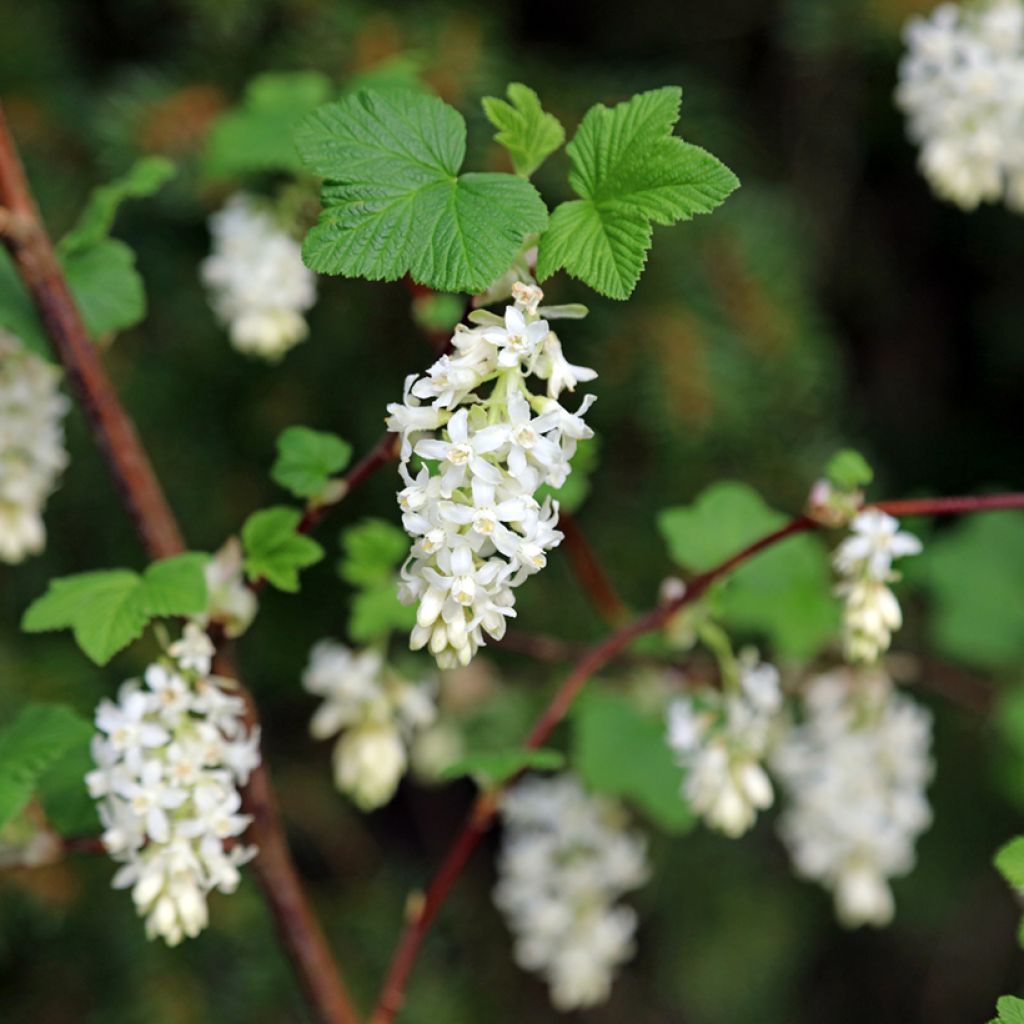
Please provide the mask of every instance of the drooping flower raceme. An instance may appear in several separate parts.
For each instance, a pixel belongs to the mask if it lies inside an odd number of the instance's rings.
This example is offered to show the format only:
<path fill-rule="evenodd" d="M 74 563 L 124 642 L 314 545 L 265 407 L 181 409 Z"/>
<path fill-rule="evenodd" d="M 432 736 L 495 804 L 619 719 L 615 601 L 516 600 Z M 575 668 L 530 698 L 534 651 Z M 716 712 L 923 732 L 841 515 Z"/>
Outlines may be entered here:
<path fill-rule="evenodd" d="M 168 656 L 148 666 L 142 680 L 131 680 L 122 685 L 116 701 L 103 700 L 97 710 L 92 752 L 97 768 L 85 777 L 90 794 L 99 801 L 103 845 L 121 866 L 112 883 L 117 888 L 130 888 L 138 913 L 146 918 L 147 937 L 162 937 L 170 946 L 197 935 L 208 923 L 207 895 L 212 891 L 233 892 L 240 882 L 239 868 L 257 852 L 239 841 L 251 818 L 241 812 L 240 788 L 260 761 L 258 730 L 247 730 L 243 722 L 244 702 L 230 691 L 231 682 L 210 675 L 213 646 L 204 632 L 190 622 L 180 640 L 169 647 Z"/>
<path fill-rule="evenodd" d="M 888 879 L 907 874 L 914 865 L 916 840 L 932 820 L 925 789 L 932 775 L 930 713 L 896 690 L 888 677 L 878 669 L 842 669 L 811 679 L 803 697 L 804 720 L 785 731 L 772 756 L 772 767 L 780 782 L 788 805 L 779 820 L 779 831 L 799 874 L 833 891 L 838 919 L 847 926 L 887 924 L 893 918 L 894 902 Z"/>
<path fill-rule="evenodd" d="M 871 663 L 889 648 L 893 634 L 902 624 L 902 614 L 897 598 L 888 585 L 901 577 L 892 567 L 894 559 L 921 553 L 922 545 L 916 536 L 900 530 L 898 520 L 876 508 L 869 508 L 858 514 L 850 523 L 851 535 L 841 542 L 834 555 L 833 564 L 841 579 L 835 591 L 844 598 L 843 633 L 844 652 L 849 661 Z"/>
<path fill-rule="evenodd" d="M 411 556 L 403 568 L 399 595 L 405 604 L 418 603 L 417 622 L 411 637 L 412 649 L 429 648 L 443 669 L 468 664 L 487 635 L 500 640 L 508 618 L 515 615 L 513 589 L 546 565 L 546 552 L 563 540 L 557 526 L 558 504 L 549 498 L 540 503 L 533 495 L 543 484 L 557 489 L 565 483 L 578 442 L 593 435 L 582 417 L 596 398 L 588 394 L 573 414 L 558 401 L 562 392 L 596 376 L 594 371 L 567 363 L 556 335 L 537 311 L 543 293 L 535 286 L 517 284 L 514 288 L 515 303 L 506 308 L 503 319 L 478 312 L 476 328 L 457 327 L 452 342 L 453 354 L 440 357 L 423 377 L 407 377 L 403 403 L 389 405 L 388 429 L 401 435 L 401 475 L 406 486 L 397 494 L 405 528 L 414 539 Z M 547 381 L 547 395 L 533 394 L 526 385 L 531 376 Z"/>
<path fill-rule="evenodd" d="M 15 564 L 29 555 L 39 553 L 45 545 L 45 530 L 42 515 L 47 500 L 69 459 L 64 444 L 63 419 L 68 409 L 68 400 L 58 389 L 60 372 L 26 349 L 17 338 L 0 329 L 0 561 Z"/>
<path fill-rule="evenodd" d="M 275 361 L 306 337 L 309 330 L 303 315 L 314 305 L 316 297 L 316 277 L 302 262 L 300 244 L 279 225 L 271 211 L 265 208 L 252 196 L 237 193 L 209 221 L 214 250 L 201 264 L 200 277 L 209 290 L 211 304 L 217 316 L 229 330 L 232 343 L 240 352 Z"/>
<path fill-rule="evenodd" d="M 937 194 L 967 210 L 1003 198 L 1012 209 L 1024 210 L 1024 6 L 1020 0 L 984 0 L 973 4 L 943 3 L 926 18 L 912 17 L 904 31 L 907 52 L 900 64 L 896 100 L 908 117 L 909 134 L 920 146 L 920 168 Z"/>
<path fill-rule="evenodd" d="M 669 707 L 667 741 L 685 772 L 683 796 L 695 812 L 702 815 L 708 826 L 734 838 L 743 834 L 754 824 L 758 811 L 772 806 L 774 795 L 771 782 L 762 765 L 772 738 L 774 725 L 783 704 L 778 671 L 770 664 L 743 657 L 739 663 L 739 683 L 733 691 L 704 689 L 673 701 Z"/>
<path fill-rule="evenodd" d="M 633 954 L 636 912 L 616 902 L 626 893 L 641 886 L 649 875 L 644 838 L 628 830 L 622 809 L 612 801 L 587 794 L 573 777 L 565 775 L 549 779 L 527 778 L 502 796 L 501 806 L 504 834 L 494 898 L 515 936 L 515 958 L 522 968 L 542 974 L 549 984 L 552 1002 L 561 1012 L 597 1004 L 608 998 L 616 969 Z"/>
<path fill-rule="evenodd" d="M 334 775 L 337 788 L 348 795 L 364 810 L 370 810 L 389 802 L 408 766 L 408 748 L 415 735 L 435 721 L 436 713 L 432 684 L 411 684 L 385 663 L 382 653 L 373 649 L 354 651 L 337 641 L 325 640 L 314 645 L 302 682 L 306 690 L 325 699 L 311 720 L 310 729 L 314 738 L 325 739 L 341 733 L 334 749 Z"/>

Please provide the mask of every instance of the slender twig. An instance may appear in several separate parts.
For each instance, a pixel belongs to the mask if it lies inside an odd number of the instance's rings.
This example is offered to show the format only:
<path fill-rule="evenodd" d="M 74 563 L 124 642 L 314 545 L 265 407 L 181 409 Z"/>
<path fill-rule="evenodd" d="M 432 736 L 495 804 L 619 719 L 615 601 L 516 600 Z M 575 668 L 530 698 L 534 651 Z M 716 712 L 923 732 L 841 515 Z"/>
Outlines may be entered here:
<path fill-rule="evenodd" d="M 2 237 L 38 310 L 45 329 L 91 427 L 122 499 L 150 558 L 168 557 L 185 549 L 183 538 L 145 451 L 92 344 L 37 210 L 0 106 L 0 202 L 19 223 L 19 231 L 6 230 Z M 249 834 L 260 850 L 252 866 L 316 1019 L 326 1024 L 356 1024 L 359 1020 L 331 956 L 325 938 L 305 896 L 283 834 L 265 764 L 255 770 L 243 795 L 245 810 L 254 818 Z M 255 706 L 248 691 L 239 683 L 252 727 L 257 721 Z M 221 670 L 238 678 L 222 653 Z"/>
<path fill-rule="evenodd" d="M 613 628 L 620 626 L 629 621 L 629 610 L 618 594 L 609 577 L 574 516 L 568 512 L 560 511 L 558 526 L 564 536 L 564 547 L 571 567 L 584 592 L 605 623 Z"/>
<path fill-rule="evenodd" d="M 542 746 L 566 715 L 587 681 L 636 639 L 665 625 L 680 609 L 702 597 L 713 584 L 762 551 L 794 535 L 822 528 L 822 524 L 802 514 L 777 530 L 758 539 L 718 565 L 692 579 L 680 596 L 641 616 L 582 654 L 522 743 L 527 750 Z M 500 790 L 479 795 L 414 914 L 410 914 L 397 945 L 370 1024 L 390 1024 L 402 1007 L 407 982 L 425 936 L 466 863 L 495 818 Z M 942 515 L 1024 508 L 1024 493 L 977 497 L 938 498 L 880 502 L 873 506 L 893 515 Z"/>

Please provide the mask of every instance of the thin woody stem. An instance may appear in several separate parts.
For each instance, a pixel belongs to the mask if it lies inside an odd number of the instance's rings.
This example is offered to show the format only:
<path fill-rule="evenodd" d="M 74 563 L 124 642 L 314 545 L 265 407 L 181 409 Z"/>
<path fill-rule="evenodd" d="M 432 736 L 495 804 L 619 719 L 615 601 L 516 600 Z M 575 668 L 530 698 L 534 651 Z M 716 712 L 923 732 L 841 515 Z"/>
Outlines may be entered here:
<path fill-rule="evenodd" d="M 712 585 L 761 552 L 793 536 L 822 529 L 824 525 L 805 515 L 795 517 L 782 527 L 754 541 L 718 565 L 690 580 L 681 596 L 642 615 L 582 654 L 522 743 L 525 750 L 541 747 L 560 723 L 587 682 L 637 638 L 661 628 L 684 607 L 701 598 Z M 424 938 L 465 865 L 494 820 L 502 788 L 479 795 L 414 914 L 410 916 L 400 936 L 370 1024 L 391 1024 L 403 1006 L 407 983 Z M 916 499 L 873 503 L 874 507 L 893 515 L 953 515 L 1001 509 L 1024 509 L 1024 493 L 974 497 Z"/>
<path fill-rule="evenodd" d="M 149 557 L 164 558 L 185 550 L 183 537 L 140 439 L 115 390 L 90 339 L 37 210 L 0 105 L 0 206 L 5 211 L 0 221 L 0 233 L 39 312 L 44 327 L 106 461 L 107 467 Z M 249 835 L 260 848 L 253 869 L 315 1018 L 322 1024 L 358 1024 L 359 1019 L 330 954 L 329 947 L 305 895 L 287 847 L 266 768 L 262 763 L 253 773 L 243 795 L 245 810 L 254 817 Z M 256 710 L 250 693 L 239 683 L 251 727 L 257 724 Z M 221 652 L 219 670 L 238 678 L 233 666 Z"/>

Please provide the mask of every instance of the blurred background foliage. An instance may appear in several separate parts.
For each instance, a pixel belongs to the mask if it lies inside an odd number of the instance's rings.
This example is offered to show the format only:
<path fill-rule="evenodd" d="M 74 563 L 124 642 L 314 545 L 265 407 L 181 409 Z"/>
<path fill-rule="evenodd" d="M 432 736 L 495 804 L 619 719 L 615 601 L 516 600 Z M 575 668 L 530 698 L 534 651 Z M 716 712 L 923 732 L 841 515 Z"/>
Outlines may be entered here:
<path fill-rule="evenodd" d="M 341 0 L 0 0 L 0 92 L 52 233 L 69 229 L 91 188 L 148 153 L 171 157 L 179 174 L 157 197 L 124 208 L 116 232 L 136 250 L 151 306 L 145 324 L 120 336 L 105 358 L 148 446 L 193 548 L 213 550 L 252 510 L 283 498 L 267 478 L 277 433 L 296 422 L 338 433 L 363 452 L 380 433 L 384 406 L 430 357 L 402 286 L 322 279 L 310 339 L 273 368 L 239 357 L 212 318 L 196 274 L 209 243 L 204 220 L 240 182 L 205 144 L 214 125 L 241 105 L 248 81 L 261 72 L 306 70 L 312 102 L 353 82 L 415 75 L 467 115 L 476 165 L 504 166 L 477 101 L 525 80 L 571 130 L 587 107 L 666 83 L 684 86 L 681 133 L 723 158 L 745 185 L 719 212 L 671 232 L 659 230 L 645 277 L 628 305 L 599 300 L 559 278 L 551 295 L 590 303 L 592 316 L 561 331 L 571 359 L 598 367 L 600 462 L 578 519 L 631 606 L 648 607 L 671 564 L 654 522 L 662 507 L 689 504 L 712 481 L 742 479 L 776 509 L 797 510 L 829 452 L 853 443 L 874 462 L 878 497 L 1021 488 L 1021 223 L 1001 207 L 966 216 L 931 199 L 891 101 L 901 24 L 924 0 L 721 0 L 713 5 L 657 0 L 625 8 L 583 3 L 352 3 Z M 708 834 L 652 834 L 653 880 L 639 895 L 640 948 L 606 1005 L 577 1019 L 644 1024 L 964 1022 L 989 1019 L 996 996 L 1020 987 L 1014 902 L 989 864 L 995 847 L 1019 829 L 1024 800 L 1024 526 L 1018 513 L 957 525 L 918 525 L 929 543 L 902 591 L 909 615 L 894 664 L 937 714 L 935 824 L 921 842 L 917 872 L 896 885 L 898 920 L 884 932 L 838 930 L 826 894 L 793 879 L 768 819 L 741 843 Z M 214 897 L 210 930 L 176 951 L 146 942 L 127 895 L 110 891 L 107 859 L 80 857 L 49 869 L 0 877 L 0 1020 L 12 1024 L 302 1021 L 305 1011 L 252 884 L 232 898 Z M 296 853 L 321 918 L 361 1002 L 372 998 L 410 889 L 422 884 L 472 796 L 468 782 L 434 788 L 405 783 L 391 806 L 364 818 L 331 789 L 328 749 L 305 738 L 313 701 L 298 688 L 308 648 L 322 635 L 343 636 L 351 593 L 327 563 L 306 574 L 302 598 L 268 592 L 257 626 L 240 647 L 244 670 L 264 710 L 266 744 Z M 63 637 L 21 637 L 15 623 L 51 575 L 140 562 L 139 551 L 78 415 L 69 418 L 71 465 L 49 507 L 47 554 L 0 575 L 0 722 L 28 699 L 66 701 L 84 713 L 146 662 L 145 643 L 98 671 Z M 489 900 L 494 871 L 484 850 L 426 945 L 403 1019 L 412 1024 L 556 1020 L 542 985 L 513 966 L 508 935 Z M 449 709 L 484 747 L 514 741 L 560 671 L 493 649 L 448 689 Z M 561 556 L 521 593 L 519 626 L 582 641 L 603 630 Z M 395 520 L 393 474 L 383 472 L 352 498 L 321 537 L 334 550 L 338 528 L 368 514 Z M 822 640 L 788 642 L 759 620 L 738 620 L 777 657 L 819 651 Z M 550 201 L 565 195 L 564 153 L 543 168 L 537 182 Z M 243 183 L 268 190 L 280 183 L 270 174 Z"/>

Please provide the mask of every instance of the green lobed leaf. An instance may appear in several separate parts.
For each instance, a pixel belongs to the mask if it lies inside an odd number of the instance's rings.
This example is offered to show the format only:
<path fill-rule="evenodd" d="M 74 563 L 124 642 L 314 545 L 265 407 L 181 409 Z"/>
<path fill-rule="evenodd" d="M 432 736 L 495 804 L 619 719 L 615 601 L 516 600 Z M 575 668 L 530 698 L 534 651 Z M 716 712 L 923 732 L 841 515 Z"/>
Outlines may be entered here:
<path fill-rule="evenodd" d="M 440 291 L 480 292 L 507 269 L 521 250 L 526 235 L 543 229 L 547 221 L 547 210 L 537 191 L 527 182 L 512 175 L 496 173 L 459 173 L 465 153 L 466 126 L 461 114 L 438 98 L 403 89 L 389 92 L 362 91 L 316 110 L 302 121 L 295 133 L 295 143 L 307 167 L 325 179 L 322 195 L 323 209 L 317 225 L 308 233 L 302 252 L 307 265 L 320 272 L 379 280 L 396 280 L 409 273 L 413 280 Z"/>
<path fill-rule="evenodd" d="M 637 95 L 611 109 L 599 104 L 589 109 L 567 149 L 571 163 L 570 184 L 579 198 L 557 206 L 540 241 L 537 269 L 538 279 L 543 281 L 561 268 L 610 298 L 625 299 L 631 294 L 643 269 L 652 238 L 652 224 L 669 225 L 715 209 L 740 184 L 734 174 L 710 153 L 671 134 L 679 115 L 681 89 L 668 87 Z"/>
<path fill-rule="evenodd" d="M 245 570 L 250 580 L 264 578 L 276 588 L 289 592 L 297 592 L 299 588 L 299 570 L 317 563 L 324 557 L 323 547 L 314 540 L 296 532 L 303 514 L 297 509 L 284 506 L 276 506 L 253 513 L 242 527 L 242 542 L 245 554 Z"/>
<path fill-rule="evenodd" d="M 516 748 L 505 750 L 468 753 L 441 771 L 439 778 L 449 780 L 471 775 L 482 788 L 491 789 L 497 788 L 521 772 L 528 770 L 555 771 L 564 767 L 566 757 L 559 751 L 545 748 L 535 749 Z"/>
<path fill-rule="evenodd" d="M 73 744 L 39 779 L 36 788 L 48 822 L 59 834 L 66 836 L 90 834 L 100 830 L 97 806 L 83 783 L 85 775 L 95 767 L 90 747 L 93 731 L 91 725 Z"/>
<path fill-rule="evenodd" d="M 851 449 L 842 449 L 834 454 L 827 463 L 825 473 L 831 483 L 842 490 L 852 490 L 866 486 L 872 482 L 874 474 L 872 468 L 864 457 L 858 451 Z"/>
<path fill-rule="evenodd" d="M 146 198 L 156 193 L 177 172 L 174 164 L 163 156 L 148 156 L 138 159 L 122 177 L 94 189 L 74 228 L 63 237 L 59 244 L 63 256 L 77 249 L 87 248 L 108 239 L 120 204 L 128 198 Z"/>
<path fill-rule="evenodd" d="M 348 634 L 353 642 L 366 644 L 386 636 L 391 631 L 408 632 L 416 623 L 416 606 L 402 604 L 398 598 L 395 578 L 391 577 L 386 583 L 367 587 L 353 597 L 348 625 Z"/>
<path fill-rule="evenodd" d="M 352 446 L 333 433 L 317 431 L 303 426 L 292 426 L 283 431 L 277 440 L 277 457 L 271 469 L 271 478 L 298 498 L 310 498 L 320 493 L 332 475 L 341 471 L 347 466 L 352 454 Z"/>
<path fill-rule="evenodd" d="M 528 179 L 547 157 L 561 146 L 565 138 L 564 128 L 555 116 L 544 111 L 537 93 L 523 83 L 510 83 L 506 90 L 508 101 L 495 97 L 484 97 L 481 102 L 487 119 L 499 130 L 493 138 L 510 153 L 516 173 Z"/>
<path fill-rule="evenodd" d="M 205 609 L 207 597 L 204 569 L 208 556 L 196 553 L 188 553 L 153 563 L 142 576 L 132 571 L 120 569 L 84 573 L 51 580 L 47 592 L 31 604 L 22 618 L 21 629 L 31 633 L 70 628 L 79 647 L 98 665 L 105 665 L 114 655 L 140 636 L 152 618 L 198 614 Z"/>
<path fill-rule="evenodd" d="M 342 532 L 340 540 L 344 555 L 338 564 L 338 572 L 342 579 L 355 586 L 374 586 L 393 581 L 396 570 L 409 553 L 409 538 L 402 529 L 383 519 L 368 518 Z"/>
<path fill-rule="evenodd" d="M 695 820 L 681 793 L 684 772 L 674 761 L 665 739 L 665 724 L 661 717 L 645 713 L 627 696 L 607 690 L 593 689 L 584 694 L 577 703 L 572 714 L 572 766 L 585 784 L 593 791 L 627 799 L 637 807 L 657 826 L 669 833 L 678 834 L 691 828 Z"/>
<path fill-rule="evenodd" d="M 813 656 L 832 636 L 839 622 L 839 608 L 832 595 L 832 582 L 827 551 L 819 538 L 804 534 L 792 536 L 756 556 L 729 576 L 719 595 L 718 611 L 725 623 L 733 628 L 767 635 L 777 653 L 798 658 Z M 705 489 L 691 505 L 665 509 L 659 514 L 658 525 L 674 561 L 684 568 L 698 572 L 708 570 L 752 542 L 785 524 L 786 517 L 769 507 L 754 490 L 739 482 L 725 481 Z"/>
<path fill-rule="evenodd" d="M 276 171 L 298 172 L 302 170 L 302 163 L 292 138 L 295 127 L 303 117 L 329 98 L 332 86 L 326 77 L 315 71 L 266 73 L 255 78 L 248 85 L 241 107 L 225 114 L 217 121 L 208 138 L 203 166 L 206 174 L 213 178 L 231 177 L 255 172 Z"/>
<path fill-rule="evenodd" d="M 1004 996 L 997 1001 L 997 1018 L 989 1024 L 1024 1024 L 1024 1000 L 1011 996 Z"/>
<path fill-rule="evenodd" d="M 41 776 L 56 762 L 73 747 L 92 736 L 92 726 L 66 705 L 40 703 L 27 705 L 0 734 L 0 827 L 20 812 L 31 797 Z"/>
<path fill-rule="evenodd" d="M 136 267 L 135 253 L 129 246 L 118 240 L 106 239 L 87 246 L 77 247 L 62 255 L 62 262 L 68 283 L 74 295 L 89 334 L 93 339 L 129 328 L 144 319 L 147 307 L 144 283 Z"/>
<path fill-rule="evenodd" d="M 932 642 L 943 655 L 984 669 L 997 670 L 1024 663 L 1024 512 L 1000 511 L 967 518 L 936 536 L 915 562 L 912 578 L 924 586 L 933 602 L 927 622 Z"/>
<path fill-rule="evenodd" d="M 1024 836 L 1020 836 L 1009 841 L 998 850 L 994 859 L 995 866 L 1011 886 L 1018 891 L 1024 892 Z"/>

